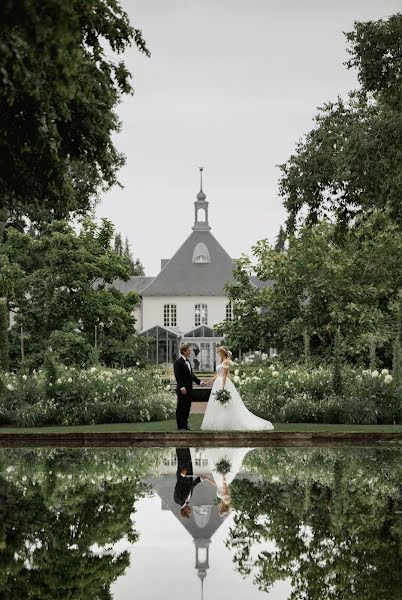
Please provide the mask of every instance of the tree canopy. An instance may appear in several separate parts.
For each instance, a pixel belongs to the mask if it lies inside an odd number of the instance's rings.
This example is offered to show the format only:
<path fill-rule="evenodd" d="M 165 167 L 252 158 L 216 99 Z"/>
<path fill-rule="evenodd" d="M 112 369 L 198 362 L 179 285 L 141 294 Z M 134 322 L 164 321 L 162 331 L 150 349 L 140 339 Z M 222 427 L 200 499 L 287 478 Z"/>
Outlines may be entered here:
<path fill-rule="evenodd" d="M 141 32 L 131 25 L 118 0 L 95 0 L 88 2 L 81 0 L 44 0 L 40 2 L 33 0 L 5 0 L 0 6 L 0 220 L 23 228 L 28 219 L 39 226 L 46 221 L 85 214 L 94 206 L 100 190 L 104 190 L 117 183 L 117 172 L 125 160 L 113 145 L 112 136 L 120 127 L 115 109 L 123 94 L 132 94 L 130 75 L 124 63 L 118 56 L 133 42 L 143 54 L 150 56 Z"/>
<path fill-rule="evenodd" d="M 140 297 L 134 292 L 124 294 L 111 286 L 115 279 L 127 280 L 130 275 L 130 264 L 128 258 L 117 255 L 112 247 L 113 225 L 104 219 L 99 226 L 85 218 L 78 234 L 66 221 L 54 221 L 47 225 L 39 237 L 34 238 L 13 228 L 8 229 L 8 239 L 4 245 L 6 260 L 3 267 L 10 277 L 14 277 L 14 299 L 9 301 L 10 308 L 16 311 L 16 321 L 11 331 L 14 363 L 19 363 L 19 335 L 21 326 L 28 337 L 25 343 L 28 362 L 34 366 L 40 364 L 48 347 L 56 345 L 53 350 L 58 351 L 64 363 L 84 366 L 94 360 L 93 350 L 96 334 L 99 338 L 99 358 L 109 365 L 134 365 L 143 351 L 142 339 L 137 335 L 134 328 L 135 321 L 132 312 Z M 14 271 L 10 271 L 8 263 L 14 264 Z"/>
<path fill-rule="evenodd" d="M 293 233 L 303 222 L 311 226 L 324 217 L 334 219 L 338 226 L 338 233 L 342 233 L 348 225 L 354 224 L 356 215 L 370 212 L 377 208 L 387 210 L 394 221 L 402 228 L 402 172 L 400 166 L 402 162 L 402 87 L 401 76 L 402 54 L 402 14 L 396 14 L 388 19 L 355 24 L 354 30 L 346 35 L 349 45 L 350 60 L 346 63 L 348 68 L 356 68 L 362 89 L 351 91 L 347 99 L 338 98 L 335 102 L 327 102 L 319 110 L 314 128 L 297 144 L 295 152 L 281 168 L 280 190 L 288 214 L 287 223 L 288 233 Z"/>

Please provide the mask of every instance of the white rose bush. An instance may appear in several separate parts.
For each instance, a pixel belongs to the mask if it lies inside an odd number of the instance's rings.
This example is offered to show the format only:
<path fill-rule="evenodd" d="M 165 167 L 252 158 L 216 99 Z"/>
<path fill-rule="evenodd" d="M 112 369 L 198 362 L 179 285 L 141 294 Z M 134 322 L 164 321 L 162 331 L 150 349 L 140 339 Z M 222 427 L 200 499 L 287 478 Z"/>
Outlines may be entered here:
<path fill-rule="evenodd" d="M 241 364 L 238 365 L 232 379 L 248 408 L 262 418 L 277 422 L 368 424 L 393 424 L 402 422 L 402 411 L 401 388 L 389 370 L 365 370 L 344 366 L 343 371 L 343 392 L 339 394 L 334 393 L 331 367 L 322 366 L 312 369 L 301 366 L 285 367 L 277 363 L 262 368 L 251 370 L 247 364 L 243 370 Z"/>
<path fill-rule="evenodd" d="M 54 425 L 87 425 L 99 423 L 118 423 L 157 421 L 165 420 L 173 417 L 175 410 L 175 402 L 173 396 L 166 388 L 166 378 L 159 369 L 140 369 L 136 368 L 118 369 L 95 367 L 85 370 L 57 365 L 51 371 L 44 369 L 34 372 L 27 377 L 19 374 L 7 373 L 0 374 L 0 425 L 29 426 Z"/>

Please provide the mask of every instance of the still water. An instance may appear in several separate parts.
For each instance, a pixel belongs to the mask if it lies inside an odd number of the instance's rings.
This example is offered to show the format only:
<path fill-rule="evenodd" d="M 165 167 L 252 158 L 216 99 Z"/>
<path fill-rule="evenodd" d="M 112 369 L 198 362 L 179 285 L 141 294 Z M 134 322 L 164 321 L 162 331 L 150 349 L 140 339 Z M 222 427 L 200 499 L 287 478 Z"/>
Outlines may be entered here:
<path fill-rule="evenodd" d="M 402 591 L 402 448 L 360 449 L 271 448 L 265 449 L 174 448 L 170 449 L 0 449 L 0 600 L 67 600 L 198 599 L 347 600 L 401 600 Z"/>

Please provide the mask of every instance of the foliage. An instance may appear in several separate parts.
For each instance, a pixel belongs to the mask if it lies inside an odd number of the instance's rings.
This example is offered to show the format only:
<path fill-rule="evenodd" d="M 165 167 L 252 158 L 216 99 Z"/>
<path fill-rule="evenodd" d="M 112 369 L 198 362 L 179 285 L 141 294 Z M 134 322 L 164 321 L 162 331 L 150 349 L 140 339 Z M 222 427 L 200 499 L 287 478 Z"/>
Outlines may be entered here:
<path fill-rule="evenodd" d="M 278 235 L 276 239 L 274 250 L 278 252 L 282 252 L 285 250 L 286 236 L 287 238 L 286 233 L 282 226 L 281 224 L 280 229 Z"/>
<path fill-rule="evenodd" d="M 378 352 L 379 366 L 391 367 L 391 361 L 399 291 L 402 287 L 402 233 L 389 217 L 380 211 L 375 211 L 360 222 L 359 228 L 349 230 L 340 246 L 336 240 L 336 226 L 325 220 L 312 228 L 304 226 L 296 236 L 290 238 L 287 252 L 275 252 L 267 240 L 259 241 L 253 248 L 254 266 L 250 258 L 244 257 L 237 263 L 233 283 L 226 287 L 234 308 L 234 321 L 221 324 L 220 329 L 226 336 L 229 347 L 245 349 L 253 348 L 268 353 L 270 347 L 275 347 L 280 355 L 291 362 L 300 360 L 304 345 L 303 334 L 306 329 L 309 333 L 312 364 L 331 360 L 333 341 L 338 324 L 342 337 L 342 351 L 345 360 L 368 366 L 370 340 L 374 335 Z M 256 288 L 250 284 L 249 277 L 254 271 L 261 280 L 274 282 L 273 286 Z"/>
<path fill-rule="evenodd" d="M 113 225 L 105 219 L 99 226 L 85 218 L 78 234 L 66 221 L 54 221 L 45 227 L 43 233 L 36 238 L 9 228 L 4 249 L 11 264 L 18 265 L 18 278 L 14 280 L 15 298 L 10 306 L 18 310 L 11 334 L 14 367 L 19 365 L 19 345 L 18 335 L 21 325 L 28 337 L 25 347 L 26 365 L 37 369 L 42 362 L 46 350 L 50 345 L 62 363 L 79 366 L 87 366 L 98 361 L 93 349 L 97 330 L 97 353 L 100 361 L 113 366 L 131 366 L 144 359 L 146 341 L 139 337 L 134 328 L 133 310 L 140 297 L 134 292 L 124 294 L 111 286 L 115 279 L 127 280 L 130 276 L 129 265 L 126 259 L 117 255 L 112 249 Z"/>
<path fill-rule="evenodd" d="M 124 256 L 129 262 L 130 266 L 130 272 L 131 276 L 145 276 L 144 268 L 141 262 L 138 258 L 134 260 L 128 239 L 126 236 L 124 248 L 123 245 L 122 238 L 120 233 L 116 233 L 114 241 L 114 249 L 116 253 L 120 256 Z"/>
<path fill-rule="evenodd" d="M 0 297 L 0 370 L 5 370 L 6 372 L 9 368 L 9 350 L 8 327 L 8 308 L 5 299 Z"/>
<path fill-rule="evenodd" d="M 314 129 L 297 144 L 296 151 L 281 168 L 280 190 L 288 214 L 287 223 L 287 232 L 292 235 L 302 222 L 310 226 L 315 224 L 325 217 L 333 217 L 338 225 L 337 233 L 341 235 L 347 233 L 349 225 L 354 225 L 356 215 L 368 215 L 376 208 L 388 213 L 392 221 L 402 228 L 402 209 L 400 200 L 402 192 L 402 177 L 400 167 L 402 160 L 402 140 L 400 133 L 402 126 L 402 89 L 401 80 L 402 14 L 398 13 L 385 20 L 363 23 L 356 23 L 354 31 L 346 34 L 351 57 L 346 66 L 358 68 L 358 77 L 362 86 L 360 90 L 351 92 L 347 100 L 340 98 L 335 102 L 328 102 L 320 109 Z"/>
<path fill-rule="evenodd" d="M 98 600 L 109 596 L 111 584 L 124 572 L 131 562 L 127 544 L 135 544 L 138 539 L 134 521 L 136 499 L 143 498 L 149 488 L 140 480 L 159 465 L 161 452 L 157 450 L 95 450 L 91 449 L 69 450 L 3 450 L 0 454 L 0 494 L 2 501 L 0 508 L 0 585 L 2 597 L 12 600 L 40 598 L 86 600 Z M 117 550 L 116 544 L 123 541 L 127 549 Z"/>
<path fill-rule="evenodd" d="M 339 326 L 335 334 L 333 350 L 333 372 L 332 377 L 334 394 L 341 395 L 343 389 L 342 370 L 342 358 L 341 341 L 342 343 Z"/>
<path fill-rule="evenodd" d="M 400 386 L 386 368 L 381 371 L 358 370 L 346 365 L 342 366 L 342 391 L 337 394 L 334 389 L 333 366 L 311 369 L 302 366 L 293 366 L 290 370 L 278 363 L 267 368 L 259 368 L 253 372 L 243 371 L 241 367 L 235 370 L 233 380 L 249 410 L 261 417 L 276 422 L 325 423 L 379 424 L 402 422 L 402 399 Z"/>
<path fill-rule="evenodd" d="M 131 94 L 130 74 L 118 56 L 134 42 L 139 51 L 149 56 L 141 31 L 132 27 L 118 0 L 97 0 L 87 3 L 77 0 L 66 2 L 62 0 L 22 0 L 18 3 L 7 0 L 0 5 L 0 63 L 1 83 L 0 90 L 1 187 L 0 218 L 22 229 L 27 223 L 27 218 L 39 228 L 44 221 L 66 218 L 75 214 L 86 214 L 92 208 L 100 189 L 105 190 L 116 183 L 116 173 L 124 161 L 113 144 L 112 137 L 121 128 L 115 109 L 123 94 Z"/>
<path fill-rule="evenodd" d="M 98 423 L 120 423 L 158 421 L 169 419 L 174 415 L 175 402 L 163 375 L 159 370 L 141 369 L 127 369 L 115 370 L 92 367 L 88 370 L 81 370 L 57 364 L 52 352 L 47 352 L 44 368 L 28 376 L 23 372 L 17 374 L 5 373 L 0 377 L 0 423 L 21 426 L 58 425 L 86 425 Z"/>
<path fill-rule="evenodd" d="M 401 468 L 400 451 L 396 449 L 284 449 L 256 450 L 246 459 L 245 468 L 257 475 L 259 480 L 237 479 L 231 485 L 232 504 L 237 511 L 226 544 L 234 553 L 234 561 L 241 575 L 252 577 L 255 584 L 262 591 L 269 592 L 276 581 L 290 578 L 292 587 L 291 600 L 328 600 L 362 598 L 373 600 L 383 598 L 398 599 L 402 582 L 399 566 L 402 531 L 399 513 L 401 508 L 400 487 Z"/>

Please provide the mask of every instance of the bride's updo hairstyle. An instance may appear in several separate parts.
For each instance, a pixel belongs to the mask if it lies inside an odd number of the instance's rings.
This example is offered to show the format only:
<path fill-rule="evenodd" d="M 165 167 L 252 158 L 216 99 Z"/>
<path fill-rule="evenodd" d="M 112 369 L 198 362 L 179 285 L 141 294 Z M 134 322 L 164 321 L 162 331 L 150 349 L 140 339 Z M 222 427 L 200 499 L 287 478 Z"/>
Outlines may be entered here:
<path fill-rule="evenodd" d="M 226 347 L 228 346 L 222 346 L 218 347 L 218 353 L 223 354 L 227 359 L 231 360 L 232 354 L 232 352 Z"/>

